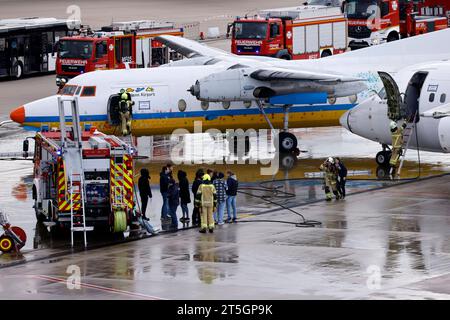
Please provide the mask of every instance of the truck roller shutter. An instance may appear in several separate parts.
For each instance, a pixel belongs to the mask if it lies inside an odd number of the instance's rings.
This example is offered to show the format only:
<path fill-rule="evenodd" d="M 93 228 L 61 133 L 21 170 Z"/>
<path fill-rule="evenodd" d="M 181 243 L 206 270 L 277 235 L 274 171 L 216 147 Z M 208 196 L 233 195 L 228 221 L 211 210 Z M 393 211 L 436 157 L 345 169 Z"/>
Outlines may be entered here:
<path fill-rule="evenodd" d="M 319 50 L 319 26 L 317 25 L 308 25 L 310 26 L 306 26 L 306 52 L 318 52 Z"/>
<path fill-rule="evenodd" d="M 346 35 L 347 33 L 346 26 L 346 22 L 336 22 L 334 23 L 333 24 L 333 34 L 334 48 L 337 49 L 346 49 L 347 45 Z"/>
<path fill-rule="evenodd" d="M 304 54 L 306 49 L 305 44 L 305 27 L 301 26 L 303 27 L 294 27 L 293 30 L 293 54 L 295 55 Z"/>

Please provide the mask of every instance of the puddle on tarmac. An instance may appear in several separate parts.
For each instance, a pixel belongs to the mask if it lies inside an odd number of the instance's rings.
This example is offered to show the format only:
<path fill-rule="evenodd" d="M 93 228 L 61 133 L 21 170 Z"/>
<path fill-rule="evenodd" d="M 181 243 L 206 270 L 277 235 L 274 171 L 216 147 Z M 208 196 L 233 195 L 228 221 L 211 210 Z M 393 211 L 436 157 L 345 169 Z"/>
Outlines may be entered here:
<path fill-rule="evenodd" d="M 277 203 L 290 206 L 317 201 L 324 199 L 321 179 L 317 177 L 318 167 L 325 157 L 332 156 L 340 156 L 350 172 L 347 188 L 347 194 L 390 185 L 395 182 L 388 180 L 386 170 L 377 166 L 373 158 L 380 147 L 376 144 L 355 136 L 339 127 L 293 130 L 299 138 L 300 149 L 307 150 L 297 158 L 290 156 L 282 157 L 276 166 L 274 148 L 268 142 L 261 143 L 256 137 L 250 139 L 250 151 L 238 156 L 229 153 L 226 144 L 205 134 L 185 136 L 186 144 L 184 150 L 175 157 L 171 157 L 175 144 L 167 138 L 153 139 L 146 137 L 138 139 L 140 155 L 153 156 L 152 160 L 140 159 L 135 162 L 135 181 L 137 182 L 139 170 L 143 167 L 149 168 L 151 175 L 153 197 L 149 203 L 147 213 L 152 224 L 161 228 L 160 211 L 162 200 L 159 190 L 159 173 L 162 166 L 169 162 L 175 162 L 175 173 L 181 169 L 187 172 L 190 183 L 199 168 L 211 168 L 224 173 L 230 170 L 236 174 L 239 180 L 242 193 L 238 197 L 238 205 L 241 216 L 278 209 Z M 32 160 L 17 160 L 15 161 L 2 161 L 0 168 L 0 207 L 7 212 L 12 224 L 19 226 L 27 232 L 28 240 L 22 252 L 45 248 L 53 248 L 68 245 L 68 234 L 57 237 L 49 233 L 46 227 L 36 223 L 31 192 L 33 180 L 32 173 Z M 450 160 L 447 155 L 422 152 L 420 168 L 415 158 L 414 152 L 410 152 L 402 172 L 402 179 L 413 179 L 419 176 L 419 170 L 422 177 L 441 174 L 449 171 Z M 34 135 L 29 132 L 15 133 L 0 139 L 0 152 L 21 152 L 23 138 Z M 91 236 L 90 243 L 101 243 L 115 240 L 103 236 L 95 238 Z M 270 164 L 280 169 L 270 174 L 265 173 L 260 169 L 268 168 Z M 179 223 L 179 229 L 190 225 Z M 192 213 L 192 202 L 188 208 Z M 135 232 L 134 237 L 143 235 Z M 181 218 L 181 208 L 177 215 Z M 30 150 L 34 150 L 31 142 Z"/>

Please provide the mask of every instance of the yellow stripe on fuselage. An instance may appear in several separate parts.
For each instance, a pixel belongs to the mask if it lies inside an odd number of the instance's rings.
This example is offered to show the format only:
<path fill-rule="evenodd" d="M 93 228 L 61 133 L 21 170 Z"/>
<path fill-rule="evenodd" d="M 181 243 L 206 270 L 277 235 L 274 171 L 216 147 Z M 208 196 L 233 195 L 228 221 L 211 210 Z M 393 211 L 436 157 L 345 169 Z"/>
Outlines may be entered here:
<path fill-rule="evenodd" d="M 192 132 L 194 131 L 194 121 L 202 121 L 202 131 L 213 128 L 223 131 L 230 129 L 241 129 L 245 130 L 250 129 L 269 129 L 267 122 L 261 114 L 246 115 L 220 116 L 211 120 L 207 120 L 203 117 L 170 118 L 148 119 L 140 119 L 132 121 L 132 131 L 134 136 L 141 136 L 171 134 L 174 130 L 182 128 Z M 289 113 L 289 128 L 306 128 L 315 127 L 338 126 L 340 117 L 344 114 L 346 110 L 333 110 L 329 111 L 299 112 L 293 112 Z M 114 127 L 109 125 L 106 121 L 89 121 L 84 123 L 88 123 L 96 128 L 106 134 L 115 134 L 120 135 L 121 131 L 119 126 Z M 279 129 L 283 128 L 284 113 L 278 113 L 267 115 L 275 128 Z M 59 128 L 59 122 L 46 123 L 34 122 L 28 122 L 23 125 L 40 128 L 43 125 L 48 125 L 49 128 Z"/>

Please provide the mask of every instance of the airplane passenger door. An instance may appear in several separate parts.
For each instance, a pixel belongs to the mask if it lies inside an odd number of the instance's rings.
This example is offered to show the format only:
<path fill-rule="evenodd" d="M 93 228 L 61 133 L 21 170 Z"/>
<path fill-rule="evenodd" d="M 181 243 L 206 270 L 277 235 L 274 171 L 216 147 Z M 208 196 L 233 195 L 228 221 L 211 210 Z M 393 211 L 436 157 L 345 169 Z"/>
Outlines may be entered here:
<path fill-rule="evenodd" d="M 402 108 L 403 103 L 400 91 L 396 82 L 388 73 L 379 71 L 378 73 L 383 83 L 386 92 L 388 107 L 388 118 L 394 121 L 400 120 L 402 118 L 401 114 Z"/>
<path fill-rule="evenodd" d="M 428 72 L 424 71 L 420 71 L 415 73 L 412 77 L 409 82 L 406 90 L 404 99 L 405 109 L 405 119 L 409 122 L 413 121 L 418 122 L 420 118 L 419 117 L 419 106 L 421 98 L 421 94 L 423 90 L 423 86 L 428 75 Z"/>

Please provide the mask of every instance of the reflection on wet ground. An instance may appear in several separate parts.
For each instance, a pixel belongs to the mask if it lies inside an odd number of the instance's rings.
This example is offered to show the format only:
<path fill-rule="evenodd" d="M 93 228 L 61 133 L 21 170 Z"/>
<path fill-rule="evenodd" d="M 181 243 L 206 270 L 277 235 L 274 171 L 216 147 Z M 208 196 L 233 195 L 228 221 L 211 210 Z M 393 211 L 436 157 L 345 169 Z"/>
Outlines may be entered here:
<path fill-rule="evenodd" d="M 105 234 L 90 235 L 89 244 L 100 249 L 70 254 L 68 250 L 68 235 L 53 235 L 35 220 L 31 199 L 32 165 L 30 161 L 2 161 L 0 169 L 0 206 L 8 212 L 11 222 L 25 228 L 29 240 L 21 255 L 0 255 L 2 274 L 0 278 L 0 295 L 4 298 L 5 290 L 13 282 L 17 285 L 17 274 L 25 275 L 8 298 L 133 298 L 144 299 L 167 298 L 267 298 L 378 298 L 421 297 L 438 298 L 450 293 L 435 277 L 445 279 L 449 271 L 450 237 L 449 197 L 450 176 L 397 185 L 397 181 L 378 179 L 380 171 L 369 156 L 379 150 L 367 150 L 368 146 L 354 137 L 353 141 L 356 157 L 348 157 L 348 137 L 335 127 L 334 137 L 340 141 L 331 147 L 318 145 L 327 137 L 331 139 L 332 129 L 300 132 L 308 153 L 302 153 L 299 159 L 280 162 L 290 164 L 271 176 L 260 175 L 261 164 L 179 164 L 174 168 L 186 170 L 191 180 L 197 168 L 211 168 L 221 171 L 231 170 L 237 174 L 242 186 L 238 202 L 241 223 L 222 226 L 213 234 L 201 235 L 193 229 L 110 246 L 101 246 L 118 240 Z M 341 157 L 353 174 L 347 184 L 348 197 L 343 201 L 325 202 L 321 179 L 316 178 L 321 160 L 330 154 Z M 156 155 L 156 160 L 140 160 L 136 162 L 136 172 L 145 165 L 152 174 L 154 196 L 149 205 L 150 221 L 159 227 L 161 200 L 157 185 L 160 167 L 169 161 L 170 148 L 167 143 Z M 425 154 L 419 169 L 422 177 L 446 173 L 449 163 L 440 155 Z M 68 291 L 64 283 L 68 265 L 80 266 L 84 283 L 79 291 Z M 292 208 L 307 218 L 320 221 L 323 225 L 313 228 L 296 228 L 299 217 L 278 205 Z M 418 162 L 411 160 L 406 163 L 402 182 L 418 177 Z M 0 140 L 2 151 L 17 151 L 21 144 L 22 135 L 12 139 Z M 24 261 L 28 263 L 4 269 L 7 264 Z M 262 222 L 267 220 L 289 222 L 293 224 Z"/>
<path fill-rule="evenodd" d="M 175 172 L 180 169 L 186 171 L 191 182 L 198 168 L 211 168 L 225 173 L 228 169 L 235 172 L 240 182 L 241 187 L 238 204 L 241 216 L 264 213 L 280 209 L 277 203 L 288 207 L 323 200 L 322 180 L 318 176 L 318 168 L 323 158 L 329 155 L 341 156 L 349 170 L 349 180 L 347 184 L 348 194 L 391 185 L 396 182 L 388 180 L 388 174 L 385 169 L 378 167 L 372 159 L 367 157 L 371 152 L 366 141 L 347 133 L 339 127 L 295 130 L 305 151 L 298 158 L 288 155 L 279 157 L 279 170 L 270 175 L 263 175 L 260 169 L 268 167 L 267 159 L 275 159 L 269 136 L 267 146 L 265 139 L 263 144 L 255 136 L 250 139 L 250 149 L 240 160 L 228 151 L 222 140 L 214 140 L 208 135 L 190 135 L 185 137 L 185 151 L 177 158 L 170 158 L 175 144 L 167 138 L 157 139 L 139 138 L 139 151 L 141 155 L 153 155 L 153 160 L 143 159 L 135 161 L 135 173 L 143 167 L 149 168 L 152 179 L 153 198 L 149 204 L 149 216 L 154 227 L 162 228 L 160 218 L 161 196 L 158 191 L 159 173 L 161 166 L 172 160 L 182 163 L 175 166 Z M 67 247 L 67 234 L 57 236 L 50 234 L 44 226 L 36 223 L 31 196 L 32 178 L 32 162 L 28 160 L 21 161 L 2 161 L 0 169 L 0 198 L 1 206 L 9 215 L 11 222 L 25 229 L 30 238 L 22 252 L 38 249 Z M 422 156 L 420 168 L 421 176 L 441 174 L 449 168 L 438 154 L 436 159 L 430 155 Z M 31 135 L 28 131 L 0 140 L 0 149 L 4 152 L 15 152 L 20 151 L 22 140 Z M 419 173 L 418 161 L 407 161 L 403 170 L 402 180 L 416 178 Z M 90 235 L 90 244 L 97 245 L 112 241 L 112 237 L 102 234 L 98 236 Z M 346 157 L 350 143 L 358 157 Z M 219 164 L 211 162 L 223 160 L 224 155 L 229 158 L 227 163 Z M 143 232 L 134 232 L 125 236 L 141 237 Z M 187 228 L 189 224 L 180 224 L 178 228 Z M 327 145 L 326 138 L 334 142 Z M 442 163 L 437 166 L 433 161 Z M 217 145 L 211 148 L 211 142 Z M 189 210 L 192 212 L 192 203 Z"/>
<path fill-rule="evenodd" d="M 8 291 L 8 298 L 60 298 L 109 299 L 124 298 L 147 299 L 167 298 L 172 299 L 236 299 L 261 298 L 266 299 L 359 298 L 383 299 L 388 298 L 450 298 L 448 287 L 438 280 L 445 281 L 450 273 L 450 219 L 448 215 L 450 204 L 450 176 L 443 176 L 348 196 L 344 201 L 311 203 L 293 208 L 308 218 L 321 221 L 323 225 L 313 228 L 301 228 L 281 223 L 256 222 L 263 220 L 296 222 L 299 218 L 284 210 L 243 218 L 236 224 L 229 224 L 219 227 L 214 234 L 200 234 L 194 229 L 77 253 L 33 261 L 10 268 L 3 268 L 0 280 L 0 295 L 14 281 L 14 288 Z M 79 266 L 82 277 L 81 290 L 68 290 L 65 283 L 68 266 Z"/>

